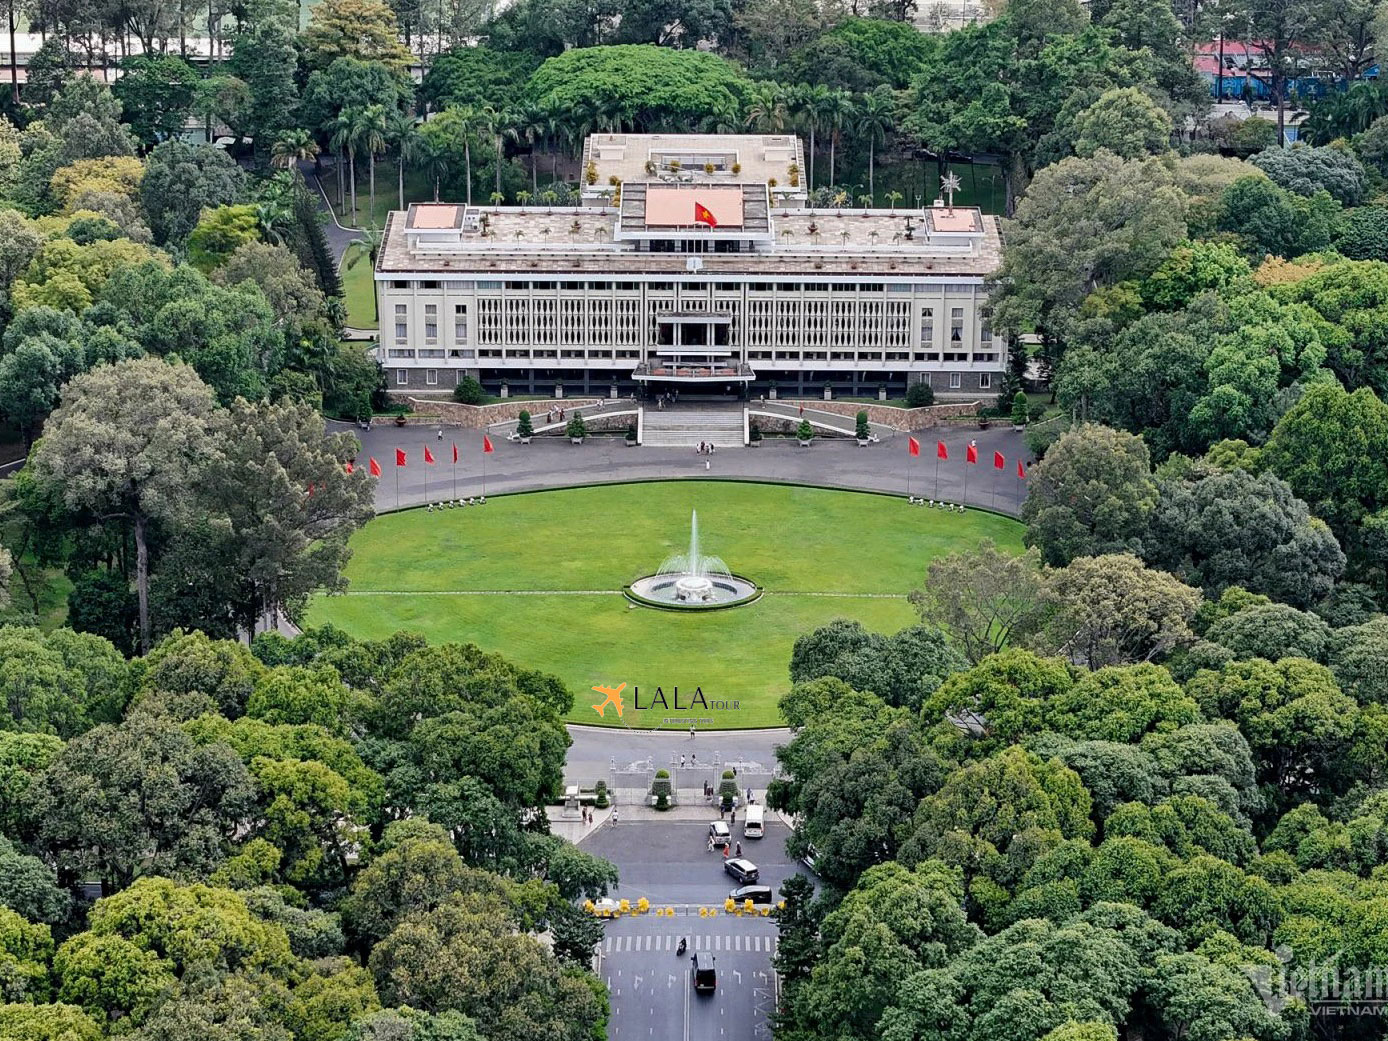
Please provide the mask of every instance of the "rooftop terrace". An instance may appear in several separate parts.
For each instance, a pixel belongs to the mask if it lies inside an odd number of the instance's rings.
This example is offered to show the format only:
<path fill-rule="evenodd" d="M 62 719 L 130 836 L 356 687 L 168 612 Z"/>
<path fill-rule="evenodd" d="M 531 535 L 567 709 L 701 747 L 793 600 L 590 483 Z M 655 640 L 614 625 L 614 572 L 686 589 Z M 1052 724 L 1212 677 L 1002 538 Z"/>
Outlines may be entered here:
<path fill-rule="evenodd" d="M 970 208 L 916 210 L 771 208 L 767 217 L 771 238 L 755 252 L 697 253 L 638 251 L 633 243 L 615 241 L 617 211 L 610 207 L 506 207 L 417 204 L 407 213 L 391 213 L 376 268 L 378 274 L 469 272 L 601 272 L 643 274 L 690 272 L 775 275 L 793 272 L 839 275 L 890 274 L 987 276 L 999 266 L 1001 247 L 997 219 Z M 457 212 L 433 214 L 422 212 L 437 209 Z"/>

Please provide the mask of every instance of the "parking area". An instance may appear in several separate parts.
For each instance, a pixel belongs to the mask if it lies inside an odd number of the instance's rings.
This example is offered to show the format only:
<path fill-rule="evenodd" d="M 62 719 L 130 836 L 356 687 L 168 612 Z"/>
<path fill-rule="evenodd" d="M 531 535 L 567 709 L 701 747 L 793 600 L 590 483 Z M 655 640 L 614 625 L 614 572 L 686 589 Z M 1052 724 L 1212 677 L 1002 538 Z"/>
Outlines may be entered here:
<path fill-rule="evenodd" d="M 635 901 L 644 895 L 656 907 L 675 906 L 689 911 L 670 918 L 653 914 L 608 920 L 598 968 L 612 995 L 609 1041 L 652 1039 L 675 1041 L 747 1041 L 771 1038 L 770 1017 L 775 1002 L 771 963 L 778 931 L 772 918 L 729 915 L 722 911 L 724 899 L 739 883 L 723 871 L 722 851 L 707 852 L 708 822 L 639 821 L 603 828 L 583 841 L 582 849 L 613 861 L 619 868 L 622 886 L 613 895 Z M 757 864 L 760 884 L 772 886 L 778 899 L 782 882 L 802 869 L 784 853 L 788 829 L 777 820 L 767 822 L 765 838 L 745 840 L 740 819 L 733 831 L 734 840 L 743 842 L 743 857 Z M 693 953 L 714 959 L 718 984 L 712 994 L 694 994 L 690 973 Z M 687 939 L 688 950 L 683 956 L 676 953 L 679 938 Z M 698 907 L 717 909 L 716 916 L 699 917 Z"/>

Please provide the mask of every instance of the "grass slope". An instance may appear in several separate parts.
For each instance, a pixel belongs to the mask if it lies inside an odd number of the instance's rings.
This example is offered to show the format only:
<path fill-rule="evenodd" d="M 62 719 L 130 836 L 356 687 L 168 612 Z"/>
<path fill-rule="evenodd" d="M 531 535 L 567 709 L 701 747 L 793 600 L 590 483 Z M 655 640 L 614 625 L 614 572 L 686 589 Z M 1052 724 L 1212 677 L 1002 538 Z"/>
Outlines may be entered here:
<path fill-rule="evenodd" d="M 486 508 L 435 514 L 417 511 L 379 517 L 354 537 L 348 596 L 318 598 L 310 608 L 310 623 L 332 622 L 362 637 L 380 637 L 402 628 L 420 631 L 433 642 L 468 641 L 561 676 L 577 694 L 573 720 L 598 723 L 588 688 L 626 682 L 626 726 L 677 726 L 671 690 L 678 684 L 683 703 L 697 685 L 708 700 L 737 701 L 740 705 L 693 713 L 723 728 L 779 724 L 776 701 L 789 685 L 787 666 L 795 638 L 837 616 L 853 617 L 872 629 L 888 633 L 913 623 L 916 616 L 903 596 L 919 583 L 930 558 L 989 538 L 1019 551 L 1021 526 L 1005 518 L 973 511 L 961 516 L 908 507 L 898 498 L 817 489 L 723 482 L 666 482 L 566 490 L 493 499 Z M 767 588 L 762 600 L 748 607 L 693 615 L 631 608 L 618 591 L 624 583 L 655 570 L 664 557 L 687 547 L 690 510 L 698 508 L 703 549 Z M 634 710 L 632 689 L 639 686 L 644 705 L 663 687 L 671 709 Z M 481 595 L 504 589 L 520 595 Z"/>

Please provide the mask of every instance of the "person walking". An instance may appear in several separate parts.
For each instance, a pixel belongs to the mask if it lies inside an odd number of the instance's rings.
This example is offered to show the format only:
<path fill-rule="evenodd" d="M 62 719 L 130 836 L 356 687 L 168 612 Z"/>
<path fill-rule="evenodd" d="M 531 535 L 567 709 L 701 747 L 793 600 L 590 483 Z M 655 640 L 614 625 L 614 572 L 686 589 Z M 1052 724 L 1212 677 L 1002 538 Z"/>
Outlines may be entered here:
<path fill-rule="evenodd" d="M 619 818 L 618 810 L 614 808 L 611 815 L 611 823 L 614 827 L 618 822 L 618 816 Z"/>
<path fill-rule="evenodd" d="M 714 843 L 712 835 L 709 835 L 707 842 L 707 852 L 712 853 L 714 849 Z"/>
<path fill-rule="evenodd" d="M 739 840 L 736 844 L 736 856 L 740 858 L 742 855 L 742 848 L 741 843 Z"/>
<path fill-rule="evenodd" d="M 680 768 L 683 769 L 686 763 L 686 755 L 682 754 L 680 761 Z"/>
<path fill-rule="evenodd" d="M 696 728 L 695 724 L 691 723 L 690 728 L 690 739 L 693 740 L 696 738 Z"/>
<path fill-rule="evenodd" d="M 722 850 L 722 854 L 725 861 L 729 858 L 729 845 L 724 845 Z"/>

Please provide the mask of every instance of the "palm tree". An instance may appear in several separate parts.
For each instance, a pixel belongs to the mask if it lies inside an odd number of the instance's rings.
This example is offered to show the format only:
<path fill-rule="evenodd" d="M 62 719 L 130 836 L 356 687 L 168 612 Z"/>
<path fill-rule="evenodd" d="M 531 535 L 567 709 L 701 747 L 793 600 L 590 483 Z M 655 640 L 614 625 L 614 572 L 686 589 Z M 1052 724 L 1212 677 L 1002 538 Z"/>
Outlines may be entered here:
<path fill-rule="evenodd" d="M 357 224 L 357 203 L 355 183 L 355 156 L 358 143 L 356 132 L 358 110 L 344 109 L 333 122 L 332 144 L 341 157 L 345 148 L 347 157 L 350 182 L 352 225 Z"/>
<path fill-rule="evenodd" d="M 780 133 L 784 131 L 787 118 L 787 98 L 786 89 L 778 83 L 766 81 L 756 83 L 748 95 L 744 123 L 745 127 L 759 133 Z"/>
<path fill-rule="evenodd" d="M 845 126 L 850 124 L 856 112 L 852 94 L 844 88 L 837 88 L 828 92 L 823 108 L 824 124 L 829 130 L 831 147 L 829 182 L 831 186 L 835 181 L 835 157 L 836 145 Z"/>
<path fill-rule="evenodd" d="M 472 175 L 470 144 L 471 137 L 478 124 L 479 118 L 477 110 L 471 106 L 450 106 L 445 109 L 444 116 L 452 116 L 463 139 L 466 179 L 465 203 L 471 205 Z"/>
<path fill-rule="evenodd" d="M 385 131 L 388 140 L 396 152 L 398 183 L 398 208 L 403 210 L 405 206 L 403 184 L 403 167 L 408 162 L 412 162 L 418 157 L 419 141 L 417 126 L 413 115 L 393 108 L 387 115 Z"/>
<path fill-rule="evenodd" d="M 816 145 L 816 131 L 823 123 L 828 104 L 829 90 L 820 84 L 800 90 L 796 99 L 800 117 L 808 127 L 810 139 L 810 161 L 809 165 L 808 190 L 813 192 Z"/>
<path fill-rule="evenodd" d="M 271 149 L 271 165 L 276 168 L 289 170 L 296 179 L 302 178 L 299 168 L 299 162 L 313 160 L 319 153 L 319 146 L 308 131 L 303 129 L 283 130 L 273 142 Z"/>
<path fill-rule="evenodd" d="M 359 146 L 367 152 L 369 161 L 369 190 L 370 210 L 373 222 L 375 218 L 374 167 L 376 155 L 384 152 L 387 146 L 386 127 L 386 112 L 383 105 L 373 104 L 357 111 L 352 130 Z"/>
<path fill-rule="evenodd" d="M 360 247 L 345 264 L 346 268 L 350 269 L 365 256 L 373 267 L 380 250 L 384 242 L 384 233 L 373 224 L 367 228 L 362 230 L 358 239 L 353 240 L 352 244 Z"/>
<path fill-rule="evenodd" d="M 266 241 L 282 245 L 284 241 L 281 229 L 292 223 L 294 218 L 293 211 L 278 198 L 272 196 L 264 198 L 256 204 L 256 216 L 260 233 Z"/>
<path fill-rule="evenodd" d="M 891 190 L 885 194 L 891 205 L 891 212 L 894 217 L 895 214 L 895 206 L 904 198 L 903 193 L 897 190 Z"/>
<path fill-rule="evenodd" d="M 419 138 L 418 155 L 419 164 L 434 184 L 433 202 L 440 201 L 440 182 L 453 172 L 455 160 L 455 153 L 446 140 L 437 136 L 420 134 Z"/>
<path fill-rule="evenodd" d="M 735 134 L 742 128 L 743 122 L 735 99 L 729 98 L 726 103 L 717 107 L 703 118 L 700 125 L 700 132 L 711 134 Z"/>
<path fill-rule="evenodd" d="M 533 104 L 527 102 L 514 111 L 512 120 L 506 128 L 506 136 L 517 143 L 527 145 L 529 150 L 529 164 L 532 177 L 532 190 L 538 189 L 536 144 L 547 132 L 547 124 L 544 112 Z"/>
<path fill-rule="evenodd" d="M 495 192 L 501 194 L 501 172 L 504 154 L 504 139 L 511 134 L 516 121 L 515 115 L 506 109 L 499 110 L 487 105 L 478 114 L 479 129 L 484 129 L 492 137 L 495 150 Z"/>
<path fill-rule="evenodd" d="M 869 192 L 875 203 L 875 149 L 879 140 L 885 141 L 885 135 L 895 126 L 896 103 L 889 87 L 882 85 L 863 96 L 859 106 L 856 125 L 860 132 L 867 136 L 869 147 Z"/>

